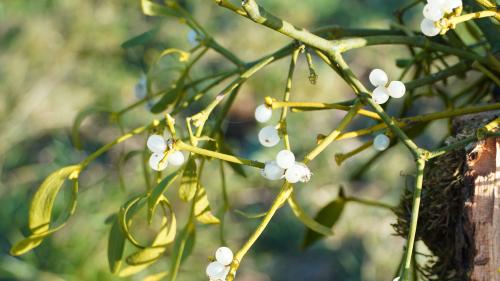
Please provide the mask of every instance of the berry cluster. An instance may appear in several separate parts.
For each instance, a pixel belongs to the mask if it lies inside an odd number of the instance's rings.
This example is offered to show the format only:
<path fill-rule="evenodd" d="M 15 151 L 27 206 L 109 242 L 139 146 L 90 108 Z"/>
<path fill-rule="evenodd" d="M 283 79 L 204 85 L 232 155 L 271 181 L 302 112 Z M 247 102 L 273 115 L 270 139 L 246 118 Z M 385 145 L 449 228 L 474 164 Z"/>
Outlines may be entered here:
<path fill-rule="evenodd" d="M 225 281 L 230 269 L 230 266 L 233 260 L 233 252 L 227 247 L 219 247 L 215 253 L 215 257 L 216 261 L 212 262 L 208 265 L 206 269 L 206 273 L 210 280 L 211 281 Z"/>
<path fill-rule="evenodd" d="M 310 180 L 312 174 L 309 169 L 304 163 L 296 162 L 294 153 L 289 150 L 281 150 L 276 156 L 275 160 L 269 161 L 266 162 L 264 169 L 261 170 L 261 175 L 265 178 L 271 180 L 279 180 L 285 178 L 289 183 L 306 182 Z M 264 146 L 269 147 L 273 147 L 280 141 L 280 137 L 278 131 L 275 126 L 270 125 L 261 129 L 258 135 L 259 142 Z M 256 108 L 255 113 L 255 118 L 259 123 L 264 123 L 270 120 L 272 116 L 272 109 L 263 104 Z"/>
<path fill-rule="evenodd" d="M 271 180 L 279 180 L 285 178 L 289 183 L 306 182 L 310 180 L 312 174 L 308 167 L 303 163 L 295 161 L 295 156 L 292 151 L 286 150 L 281 150 L 277 155 L 275 160 L 269 161 L 266 162 L 264 169 L 261 170 L 261 173 L 264 178 Z"/>
<path fill-rule="evenodd" d="M 438 35 L 442 31 L 442 27 L 446 26 L 446 18 L 453 14 L 456 9 L 462 7 L 462 0 L 428 0 L 426 5 L 424 6 L 423 11 L 424 18 L 420 25 L 421 30 L 423 34 L 430 37 Z"/>
<path fill-rule="evenodd" d="M 403 82 L 399 81 L 392 81 L 388 84 L 389 80 L 387 75 L 384 70 L 379 69 L 375 69 L 370 72 L 369 76 L 369 80 L 372 85 L 376 87 L 373 91 L 372 96 L 373 101 L 378 104 L 383 104 L 388 101 L 389 97 L 398 98 L 403 97 L 406 91 L 406 88 Z"/>
<path fill-rule="evenodd" d="M 167 168 L 168 164 L 175 166 L 180 166 L 185 162 L 185 158 L 182 152 L 177 150 L 173 150 L 171 138 L 167 141 L 162 135 L 150 135 L 147 141 L 147 147 L 152 153 L 149 159 L 149 164 L 152 169 L 156 171 L 161 171 Z"/>

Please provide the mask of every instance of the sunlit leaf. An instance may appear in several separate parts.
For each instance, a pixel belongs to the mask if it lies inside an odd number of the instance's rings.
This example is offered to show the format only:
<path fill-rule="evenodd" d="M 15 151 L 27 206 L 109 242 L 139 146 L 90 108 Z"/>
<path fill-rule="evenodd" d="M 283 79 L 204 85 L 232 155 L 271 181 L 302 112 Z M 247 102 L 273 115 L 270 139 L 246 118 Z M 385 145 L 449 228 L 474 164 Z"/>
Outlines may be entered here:
<path fill-rule="evenodd" d="M 206 190 L 201 186 L 199 186 L 195 201 L 194 212 L 196 218 L 200 223 L 207 224 L 219 224 L 220 220 L 211 212 L 211 209 L 206 192 Z"/>
<path fill-rule="evenodd" d="M 123 48 L 129 48 L 137 46 L 141 46 L 146 44 L 153 40 L 159 30 L 159 28 L 155 27 L 145 32 L 131 38 L 121 44 L 122 49 Z"/>
<path fill-rule="evenodd" d="M 154 2 L 155 1 L 145 0 L 141 0 L 141 7 L 144 14 L 150 16 L 177 16 L 177 14 L 170 9 L 166 7 Z"/>
<path fill-rule="evenodd" d="M 147 276 L 146 277 L 141 280 L 143 281 L 159 281 L 161 280 L 168 275 L 168 272 L 166 271 Z"/>
<path fill-rule="evenodd" d="M 179 196 L 182 200 L 187 201 L 192 200 L 195 195 L 198 183 L 197 174 L 197 168 L 196 163 L 193 157 L 189 157 L 189 158 L 185 166 L 184 171 L 182 175 L 181 183 L 179 189 Z"/>
<path fill-rule="evenodd" d="M 292 193 L 292 195 L 288 200 L 289 205 L 291 208 L 295 216 L 306 226 L 311 230 L 312 230 L 322 235 L 327 236 L 334 234 L 333 233 L 330 227 L 327 227 L 320 223 L 319 223 L 309 216 L 301 207 L 296 200 L 295 196 Z"/>
<path fill-rule="evenodd" d="M 319 211 L 314 220 L 326 227 L 332 228 L 339 219 L 343 211 L 346 202 L 343 197 L 340 196 L 325 206 Z M 315 242 L 323 238 L 325 236 L 321 234 L 308 228 L 303 243 L 303 249 L 311 245 Z"/>
<path fill-rule="evenodd" d="M 62 228 L 65 224 L 68 218 L 73 214 L 76 207 L 78 188 L 78 175 L 81 169 L 80 165 L 74 165 L 63 168 L 53 173 L 47 177 L 38 189 L 32 200 L 29 213 L 29 221 L 28 226 L 31 233 L 28 237 L 13 246 L 10 252 L 13 255 L 21 255 L 41 244 L 44 238 Z M 52 211 L 54 203 L 59 192 L 64 182 L 69 179 L 74 181 L 72 196 L 69 203 L 69 211 L 67 216 L 59 226 L 51 228 L 51 223 Z"/>
<path fill-rule="evenodd" d="M 109 234 L 108 243 L 108 262 L 110 269 L 111 273 L 117 273 L 120 269 L 122 261 L 125 243 L 125 237 L 123 234 L 122 229 L 119 223 L 117 216 L 115 215 L 113 219 L 113 223 Z"/>

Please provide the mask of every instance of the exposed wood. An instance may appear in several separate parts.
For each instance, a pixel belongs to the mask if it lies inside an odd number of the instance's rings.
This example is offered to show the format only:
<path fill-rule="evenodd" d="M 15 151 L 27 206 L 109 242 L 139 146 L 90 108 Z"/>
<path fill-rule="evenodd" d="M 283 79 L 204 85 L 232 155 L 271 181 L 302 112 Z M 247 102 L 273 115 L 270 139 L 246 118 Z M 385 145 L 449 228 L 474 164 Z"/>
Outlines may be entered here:
<path fill-rule="evenodd" d="M 466 174 L 471 191 L 471 196 L 466 203 L 466 213 L 472 228 L 474 256 L 470 281 L 500 281 L 500 183 L 499 179 L 500 169 L 500 138 L 491 138 L 477 142 L 474 146 L 467 154 L 467 169 Z"/>

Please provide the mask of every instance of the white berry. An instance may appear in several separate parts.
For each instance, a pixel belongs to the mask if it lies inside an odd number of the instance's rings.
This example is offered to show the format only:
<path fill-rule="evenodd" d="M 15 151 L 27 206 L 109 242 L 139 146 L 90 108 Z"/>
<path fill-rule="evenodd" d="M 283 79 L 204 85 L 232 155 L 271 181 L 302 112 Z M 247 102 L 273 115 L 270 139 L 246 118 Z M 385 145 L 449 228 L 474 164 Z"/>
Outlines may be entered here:
<path fill-rule="evenodd" d="M 447 0 L 446 2 L 445 0 L 441 7 L 442 11 L 446 13 L 450 13 L 455 9 L 462 6 L 462 1 L 460 0 Z"/>
<path fill-rule="evenodd" d="M 392 280 L 394 281 L 399 281 L 400 279 L 400 277 L 397 277 Z"/>
<path fill-rule="evenodd" d="M 428 0 L 428 2 L 427 0 L 428 4 L 434 5 L 438 7 L 442 7 L 447 0 Z"/>
<path fill-rule="evenodd" d="M 267 161 L 263 170 L 263 176 L 268 179 L 271 180 L 278 180 L 282 178 L 285 171 L 284 169 L 277 165 L 276 161 Z"/>
<path fill-rule="evenodd" d="M 295 164 L 295 156 L 292 151 L 287 150 L 283 150 L 279 152 L 276 157 L 276 162 L 278 166 L 284 169 L 288 169 L 290 167 Z"/>
<path fill-rule="evenodd" d="M 258 122 L 263 123 L 267 122 L 272 116 L 272 109 L 267 107 L 267 106 L 263 104 L 259 106 L 258 106 L 255 111 L 255 118 Z"/>
<path fill-rule="evenodd" d="M 156 171 L 160 171 L 165 170 L 168 164 L 167 161 L 162 161 L 163 157 L 163 153 L 154 153 L 150 156 L 149 163 L 150 167 L 154 170 Z"/>
<path fill-rule="evenodd" d="M 174 166 L 180 166 L 184 163 L 185 159 L 185 158 L 182 152 L 176 150 L 169 154 L 167 159 L 168 163 Z"/>
<path fill-rule="evenodd" d="M 217 261 L 226 266 L 231 264 L 233 260 L 233 253 L 230 248 L 226 247 L 221 247 L 217 249 L 215 253 L 215 257 Z"/>
<path fill-rule="evenodd" d="M 212 262 L 207 266 L 206 271 L 207 276 L 211 279 L 214 279 L 221 278 L 221 275 L 223 275 L 225 271 L 225 266 L 219 262 L 217 261 L 213 262 Z"/>
<path fill-rule="evenodd" d="M 272 147 L 276 145 L 280 140 L 280 138 L 277 129 L 273 126 L 267 126 L 263 128 L 259 131 L 258 137 L 259 141 L 263 146 L 268 147 Z"/>
<path fill-rule="evenodd" d="M 421 23 L 420 26 L 420 28 L 423 34 L 430 37 L 435 36 L 439 34 L 441 30 L 436 24 L 435 22 L 426 18 L 424 18 Z"/>
<path fill-rule="evenodd" d="M 191 46 L 196 46 L 198 43 L 197 37 L 197 33 L 193 30 L 190 30 L 187 35 L 188 42 L 189 42 Z"/>
<path fill-rule="evenodd" d="M 387 88 L 388 92 L 389 95 L 394 98 L 400 98 L 404 96 L 406 91 L 406 89 L 405 84 L 400 81 L 391 81 L 388 86 Z"/>
<path fill-rule="evenodd" d="M 137 83 L 134 88 L 136 98 L 139 99 L 143 99 L 146 97 L 147 93 L 147 81 L 145 77 L 142 77 Z"/>
<path fill-rule="evenodd" d="M 390 143 L 390 139 L 384 134 L 380 134 L 376 136 L 373 142 L 373 145 L 375 149 L 379 151 L 383 151 L 387 149 L 389 147 Z"/>
<path fill-rule="evenodd" d="M 162 153 L 166 150 L 167 146 L 167 144 L 165 140 L 162 136 L 158 135 L 150 135 L 147 141 L 147 147 L 154 153 Z"/>
<path fill-rule="evenodd" d="M 373 90 L 372 97 L 373 101 L 378 104 L 383 104 L 388 101 L 389 97 L 389 93 L 386 87 L 382 86 L 379 86 Z"/>
<path fill-rule="evenodd" d="M 374 69 L 370 72 L 369 76 L 369 80 L 372 85 L 376 87 L 383 86 L 385 86 L 386 85 L 388 81 L 388 77 L 386 73 L 383 70 L 379 69 Z"/>
<path fill-rule="evenodd" d="M 433 21 L 437 21 L 441 19 L 443 17 L 444 13 L 439 5 L 432 4 L 428 3 L 430 4 L 426 4 L 423 9 L 423 13 L 424 17 L 428 19 Z"/>
<path fill-rule="evenodd" d="M 311 175 L 310 171 L 305 164 L 297 162 L 296 163 L 286 170 L 285 176 L 286 180 L 290 183 L 296 183 L 300 181 L 302 182 L 306 182 L 310 180 Z"/>

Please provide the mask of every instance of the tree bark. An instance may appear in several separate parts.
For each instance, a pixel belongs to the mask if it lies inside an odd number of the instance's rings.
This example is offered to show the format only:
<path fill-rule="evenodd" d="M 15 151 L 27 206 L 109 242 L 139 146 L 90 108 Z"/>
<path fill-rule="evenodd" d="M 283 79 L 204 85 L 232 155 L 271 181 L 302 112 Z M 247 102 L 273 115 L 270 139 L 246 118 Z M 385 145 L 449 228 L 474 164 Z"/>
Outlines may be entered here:
<path fill-rule="evenodd" d="M 499 178 L 500 174 L 500 138 L 489 138 L 473 144 L 472 150 L 468 150 L 466 161 L 467 165 L 466 176 L 467 188 L 470 188 L 471 194 L 465 205 L 465 213 L 470 223 L 472 234 L 472 244 L 473 257 L 470 281 L 500 281 L 500 182 Z"/>

